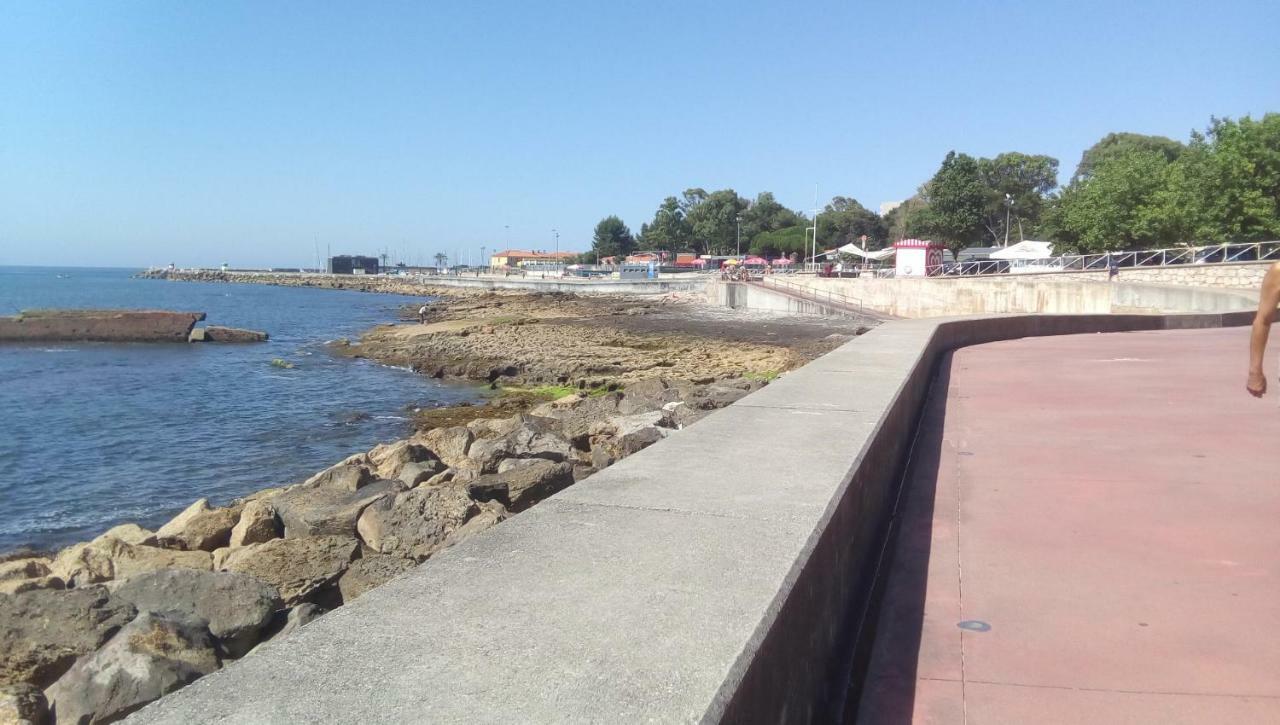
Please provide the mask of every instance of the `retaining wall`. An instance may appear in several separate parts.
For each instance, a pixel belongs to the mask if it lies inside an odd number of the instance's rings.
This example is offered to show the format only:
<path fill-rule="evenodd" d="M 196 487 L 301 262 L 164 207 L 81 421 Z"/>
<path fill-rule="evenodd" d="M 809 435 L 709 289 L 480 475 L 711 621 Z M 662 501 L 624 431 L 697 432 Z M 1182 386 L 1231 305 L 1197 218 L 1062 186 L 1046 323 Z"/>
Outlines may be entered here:
<path fill-rule="evenodd" d="M 1276 262 L 1237 262 L 1218 264 L 1192 264 L 1161 267 L 1124 267 L 1119 270 L 1119 280 L 1143 283 L 1250 290 L 1257 290 L 1266 272 Z M 1078 281 L 1107 282 L 1109 277 L 1106 269 L 1087 272 L 1050 272 L 1020 275 L 1039 278 L 1049 278 Z"/>
<path fill-rule="evenodd" d="M 689 277 L 661 278 L 654 280 L 610 280 L 548 279 L 513 277 L 508 278 L 492 277 L 427 277 L 425 283 L 437 287 L 452 287 L 480 289 L 530 290 L 548 292 L 571 292 L 579 294 L 661 294 L 679 291 L 700 291 L 707 282 L 707 276 L 693 275 Z"/>
<path fill-rule="evenodd" d="M 186 342 L 195 323 L 205 319 L 204 312 L 184 312 L 125 310 L 51 310 L 47 311 L 26 311 L 14 317 L 0 317 L 0 342 L 96 341 L 103 342 Z"/>
<path fill-rule="evenodd" d="M 730 406 L 449 550 L 378 589 L 133 715 L 131 723 L 170 723 L 339 721 L 346 722 L 807 722 L 832 720 L 842 708 L 859 646 L 862 620 L 888 528 L 902 469 L 936 361 L 947 349 L 1024 336 L 1244 325 L 1249 313 L 1226 315 L 1051 315 L 894 321 L 879 327 Z"/>
<path fill-rule="evenodd" d="M 867 308 L 895 316 L 911 318 L 980 314 L 1027 313 L 1073 314 L 1099 314 L 1136 311 L 1189 313 L 1245 311 L 1257 308 L 1257 291 L 1138 283 L 1127 279 L 1107 282 L 1104 272 L 1099 285 L 1095 276 L 1085 280 L 1069 279 L 1075 275 L 1009 275 L 1001 276 L 885 279 L 867 278 L 836 279 L 800 277 L 798 281 L 816 290 L 829 290 L 860 300 Z"/>

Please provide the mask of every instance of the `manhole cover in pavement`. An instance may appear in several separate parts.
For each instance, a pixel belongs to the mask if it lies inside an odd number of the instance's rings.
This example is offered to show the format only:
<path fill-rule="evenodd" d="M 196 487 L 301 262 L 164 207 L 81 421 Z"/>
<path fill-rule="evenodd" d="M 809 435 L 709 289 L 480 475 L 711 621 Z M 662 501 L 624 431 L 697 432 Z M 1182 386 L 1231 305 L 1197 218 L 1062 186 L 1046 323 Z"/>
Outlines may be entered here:
<path fill-rule="evenodd" d="M 991 630 L 991 624 L 978 620 L 966 620 L 958 623 L 957 626 L 962 629 L 975 632 L 986 632 Z"/>

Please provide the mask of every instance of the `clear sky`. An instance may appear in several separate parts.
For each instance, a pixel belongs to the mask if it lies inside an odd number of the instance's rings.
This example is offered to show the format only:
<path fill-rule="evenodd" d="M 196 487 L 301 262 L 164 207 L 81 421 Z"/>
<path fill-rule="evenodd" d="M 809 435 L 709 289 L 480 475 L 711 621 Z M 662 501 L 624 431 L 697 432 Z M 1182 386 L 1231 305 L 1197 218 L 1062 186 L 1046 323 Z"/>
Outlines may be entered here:
<path fill-rule="evenodd" d="M 1280 111 L 1280 3 L 1275 0 L 1108 0 L 760 2 L 57 2 L 0 0 L 0 264 L 300 266 L 314 264 L 315 250 L 351 253 L 404 250 L 411 264 L 460 249 L 478 259 L 481 245 L 551 248 L 556 227 L 562 249 L 586 249 L 595 222 L 613 212 L 637 230 L 663 198 L 689 187 L 732 188 L 749 197 L 767 189 L 792 208 L 811 209 L 814 196 L 851 195 L 870 208 L 911 195 L 951 148 L 982 156 L 1012 150 L 1057 156 L 1065 182 L 1083 150 L 1111 130 L 1185 137 L 1211 118 Z"/>

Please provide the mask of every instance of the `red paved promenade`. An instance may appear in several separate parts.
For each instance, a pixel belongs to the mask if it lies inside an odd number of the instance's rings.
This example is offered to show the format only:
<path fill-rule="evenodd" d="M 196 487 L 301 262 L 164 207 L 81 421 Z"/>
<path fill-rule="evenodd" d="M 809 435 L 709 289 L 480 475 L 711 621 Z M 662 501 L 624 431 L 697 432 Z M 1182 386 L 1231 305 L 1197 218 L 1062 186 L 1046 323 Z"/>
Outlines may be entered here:
<path fill-rule="evenodd" d="M 1000 342 L 957 351 L 935 386 L 909 475 L 902 523 L 859 718 L 863 723 L 1280 723 L 1280 388 L 1273 373 L 1280 362 L 1280 344 L 1268 350 L 1271 394 L 1259 402 L 1244 391 L 1248 329 L 1225 329 L 1053 337 Z"/>

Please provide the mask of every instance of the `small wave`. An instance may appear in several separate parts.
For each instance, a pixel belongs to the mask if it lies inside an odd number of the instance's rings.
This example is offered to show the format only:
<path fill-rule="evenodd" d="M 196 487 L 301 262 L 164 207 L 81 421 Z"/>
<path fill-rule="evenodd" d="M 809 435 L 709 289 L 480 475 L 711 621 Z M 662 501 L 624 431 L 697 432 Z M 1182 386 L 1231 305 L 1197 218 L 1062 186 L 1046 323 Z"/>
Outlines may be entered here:
<path fill-rule="evenodd" d="M 41 348 L 41 352 L 52 353 L 57 353 L 76 352 L 77 350 L 73 348 Z"/>
<path fill-rule="evenodd" d="M 386 416 L 374 416 L 374 419 L 379 420 L 407 420 L 408 418 L 404 416 L 384 415 Z"/>

